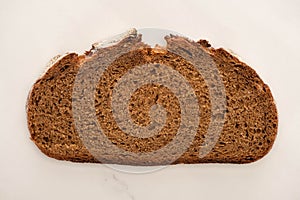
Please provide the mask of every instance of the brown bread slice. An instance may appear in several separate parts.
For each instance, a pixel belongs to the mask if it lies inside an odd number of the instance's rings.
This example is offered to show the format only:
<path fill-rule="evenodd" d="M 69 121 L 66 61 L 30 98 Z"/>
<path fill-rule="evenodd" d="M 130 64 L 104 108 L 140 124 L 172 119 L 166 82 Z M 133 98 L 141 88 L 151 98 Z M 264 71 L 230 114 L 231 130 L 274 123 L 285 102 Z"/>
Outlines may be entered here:
<path fill-rule="evenodd" d="M 111 47 L 97 49 L 95 46 L 83 56 L 72 53 L 65 55 L 54 63 L 41 78 L 36 81 L 29 95 L 27 105 L 27 112 L 28 126 L 32 140 L 42 152 L 53 158 L 77 162 L 115 163 L 133 165 L 159 165 L 166 164 L 157 157 L 150 162 L 145 160 L 135 161 L 125 156 L 116 157 L 113 150 L 108 148 L 103 150 L 101 146 L 92 144 L 97 137 L 90 138 L 92 147 L 86 147 L 76 129 L 74 119 L 72 107 L 72 99 L 74 83 L 79 71 L 83 64 L 89 62 L 93 65 L 99 64 L 106 55 L 100 58 L 99 54 L 107 49 L 120 47 L 136 42 L 137 49 L 117 58 L 102 75 L 96 87 L 95 98 L 95 112 L 100 125 L 111 142 L 119 148 L 129 152 L 139 153 L 156 151 L 171 142 L 176 135 L 181 117 L 177 98 L 168 88 L 155 84 L 145 85 L 135 91 L 128 106 L 131 118 L 137 125 L 145 126 L 150 124 L 149 109 L 156 103 L 165 107 L 168 112 L 165 127 L 157 134 L 148 138 L 138 138 L 127 134 L 119 128 L 113 117 L 111 105 L 113 89 L 117 81 L 127 72 L 135 66 L 152 63 L 165 64 L 178 71 L 187 79 L 194 89 L 198 101 L 201 115 L 198 129 L 193 141 L 185 152 L 171 164 L 184 163 L 247 163 L 255 161 L 261 158 L 269 152 L 274 142 L 277 132 L 278 121 L 276 107 L 270 89 L 259 77 L 254 70 L 223 49 L 213 49 L 206 40 L 201 40 L 196 44 L 200 50 L 207 53 L 215 63 L 224 86 L 226 95 L 226 106 L 224 124 L 222 131 L 212 150 L 203 157 L 199 157 L 200 149 L 205 147 L 205 139 L 209 123 L 213 120 L 211 111 L 212 105 L 207 84 L 201 75 L 194 68 L 191 64 L 181 57 L 162 48 L 152 48 L 142 43 L 140 34 L 130 38 L 126 38 Z M 100 149 L 107 155 L 103 159 L 93 156 L 89 148 Z M 179 43 L 187 40 L 178 36 L 171 36 Z M 94 128 L 86 125 L 86 130 Z"/>

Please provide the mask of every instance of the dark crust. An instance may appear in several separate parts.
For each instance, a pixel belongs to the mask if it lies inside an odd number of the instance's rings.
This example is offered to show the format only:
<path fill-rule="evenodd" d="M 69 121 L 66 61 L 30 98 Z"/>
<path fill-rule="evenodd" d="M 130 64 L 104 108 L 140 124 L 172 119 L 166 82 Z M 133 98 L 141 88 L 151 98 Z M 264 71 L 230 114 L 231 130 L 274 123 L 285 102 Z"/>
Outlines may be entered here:
<path fill-rule="evenodd" d="M 212 48 L 210 44 L 205 40 L 200 40 L 199 43 L 206 52 L 210 54 L 217 63 L 224 63 L 240 70 L 240 75 L 245 77 L 245 79 L 254 79 L 258 84 L 258 89 L 263 91 L 267 102 L 264 111 L 260 111 L 265 113 L 265 132 L 268 136 L 268 143 L 263 153 L 247 158 L 226 159 L 220 159 L 211 155 L 209 155 L 200 160 L 195 160 L 188 158 L 184 155 L 173 164 L 182 163 L 249 163 L 260 159 L 270 151 L 272 147 L 276 137 L 278 126 L 278 115 L 275 103 L 269 87 L 264 83 L 254 70 L 234 56 L 229 53 L 225 50 L 221 48 L 217 49 Z M 64 71 L 63 67 L 67 65 L 74 66 L 75 72 L 79 68 L 81 63 L 85 60 L 87 56 L 90 56 L 92 51 L 88 51 L 84 56 L 79 56 L 74 53 L 67 55 L 54 64 L 41 78 L 36 81 L 29 94 L 26 106 L 28 126 L 31 136 L 31 140 L 35 143 L 42 152 L 50 157 L 60 160 L 67 160 L 75 162 L 80 162 L 101 163 L 96 160 L 82 144 L 80 140 L 76 139 L 76 145 L 80 147 L 79 153 L 75 153 L 70 155 L 63 155 L 44 147 L 41 143 L 40 139 L 37 139 L 36 128 L 32 126 L 36 112 L 34 104 L 35 95 L 40 95 L 39 90 L 44 87 L 43 85 L 47 80 L 55 78 Z"/>

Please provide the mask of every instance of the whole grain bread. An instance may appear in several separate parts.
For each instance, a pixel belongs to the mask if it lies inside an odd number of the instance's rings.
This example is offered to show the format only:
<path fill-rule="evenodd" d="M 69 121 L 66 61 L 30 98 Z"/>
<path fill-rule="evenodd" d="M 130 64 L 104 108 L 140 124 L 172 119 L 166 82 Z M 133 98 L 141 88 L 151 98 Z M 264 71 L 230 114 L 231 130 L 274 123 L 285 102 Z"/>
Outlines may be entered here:
<path fill-rule="evenodd" d="M 154 136 L 142 138 L 133 136 L 119 128 L 112 111 L 112 100 L 113 90 L 119 79 L 136 66 L 146 65 L 152 63 L 170 67 L 186 78 L 193 89 L 198 101 L 200 113 L 199 122 L 194 138 L 184 153 L 169 164 L 186 163 L 247 163 L 255 161 L 261 158 L 269 152 L 274 142 L 277 132 L 278 123 L 276 107 L 270 89 L 260 78 L 254 70 L 223 49 L 213 49 L 205 39 L 192 44 L 200 51 L 206 53 L 215 63 L 224 86 L 226 104 L 222 129 L 211 151 L 204 156 L 199 156 L 201 148 L 205 148 L 208 128 L 211 121 L 216 120 L 213 116 L 209 87 L 205 79 L 195 68 L 192 64 L 182 57 L 161 47 L 152 48 L 141 42 L 141 35 L 134 33 L 129 37 L 125 37 L 117 43 L 107 47 L 94 47 L 83 55 L 71 53 L 56 59 L 42 77 L 37 80 L 30 91 L 27 103 L 27 114 L 28 126 L 32 140 L 42 152 L 52 158 L 77 162 L 112 163 L 134 165 L 158 165 L 167 164 L 162 161 L 160 154 L 150 160 L 133 160 L 126 155 L 122 156 L 116 156 L 113 150 L 93 142 L 98 141 L 97 135 L 89 136 L 90 143 L 88 148 L 82 138 L 86 131 L 79 132 L 76 126 L 73 105 L 78 100 L 74 98 L 74 85 L 79 72 L 83 65 L 98 65 L 118 50 L 131 44 L 135 45 L 135 49 L 125 53 L 115 59 L 103 73 L 95 87 L 94 99 L 94 109 L 99 125 L 111 143 L 126 152 L 140 153 L 157 151 L 172 141 L 176 135 L 181 121 L 181 111 L 178 98 L 169 88 L 159 84 L 145 84 L 134 92 L 128 106 L 131 119 L 137 126 L 148 126 L 151 122 L 149 111 L 153 105 L 158 104 L 163 106 L 167 111 L 165 126 Z M 168 45 L 191 41 L 179 36 L 170 36 L 166 37 Z M 89 132 L 98 124 L 88 124 L 81 129 Z M 194 53 L 184 49 L 187 55 Z M 110 54 L 104 54 L 109 50 Z M 90 80 L 87 76 L 85 80 Z M 178 143 L 178 147 L 182 144 Z"/>

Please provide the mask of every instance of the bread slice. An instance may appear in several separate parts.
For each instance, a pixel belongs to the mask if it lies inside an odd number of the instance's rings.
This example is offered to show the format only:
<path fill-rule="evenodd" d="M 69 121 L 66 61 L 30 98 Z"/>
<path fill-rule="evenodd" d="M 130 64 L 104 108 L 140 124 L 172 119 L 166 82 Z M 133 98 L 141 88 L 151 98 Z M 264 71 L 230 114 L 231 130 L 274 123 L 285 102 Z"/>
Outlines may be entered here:
<path fill-rule="evenodd" d="M 278 123 L 276 107 L 270 89 L 260 78 L 253 69 L 223 49 L 213 49 L 206 40 L 193 42 L 183 37 L 171 35 L 166 37 L 167 45 L 170 49 L 175 46 L 180 53 L 176 54 L 164 47 L 151 47 L 141 41 L 141 35 L 133 32 L 110 45 L 94 45 L 92 49 L 83 55 L 70 53 L 57 59 L 41 78 L 37 80 L 29 94 L 27 105 L 27 114 L 28 126 L 32 140 L 43 153 L 54 159 L 83 162 L 135 165 L 159 165 L 183 163 L 247 163 L 255 161 L 261 158 L 269 152 L 274 142 L 277 132 Z M 182 139 L 177 140 L 180 123 L 184 120 L 180 100 L 170 88 L 153 82 L 143 85 L 133 92 L 127 107 L 129 117 L 136 126 L 143 127 L 149 126 L 154 118 L 148 114 L 155 104 L 161 105 L 166 111 L 164 126 L 155 134 L 148 137 L 139 137 L 132 135 L 133 131 L 120 128 L 115 115 L 113 105 L 114 89 L 123 77 L 137 66 L 149 67 L 151 63 L 160 68 L 164 66 L 176 71 L 186 79 L 196 97 L 200 113 L 194 135 L 186 148 L 182 148 L 183 143 L 188 140 L 190 129 L 181 135 Z M 186 59 L 197 54 L 198 61 L 204 65 L 210 62 L 207 56 L 212 60 L 215 66 L 209 65 L 208 70 L 215 68 L 224 91 L 220 98 L 225 98 L 223 111 L 221 103 L 211 97 L 222 93 L 211 89 L 216 85 L 210 84 L 209 80 L 218 80 L 212 71 L 205 75 L 201 74 L 195 67 L 193 62 Z M 78 89 L 76 84 L 86 82 L 82 86 L 91 87 L 88 82 L 93 79 L 84 73 L 90 66 L 99 71 L 103 70 L 92 89 L 94 101 L 90 104 L 84 95 L 87 88 Z M 173 141 L 177 141 L 170 152 L 155 153 Z M 208 133 L 211 124 L 217 120 L 221 121 L 221 127 L 213 128 L 212 135 Z M 104 136 L 112 143 L 106 145 L 97 131 L 100 127 Z M 121 91 L 125 96 L 129 91 L 125 86 Z M 105 63 L 109 63 L 106 70 L 100 69 Z M 89 116 L 95 117 L 97 122 L 90 121 Z M 202 150 L 207 148 L 210 150 L 201 155 Z M 150 157 L 140 156 L 148 153 L 152 153 Z M 215 109 L 220 113 L 213 113 Z M 119 107 L 121 112 L 126 112 Z M 116 150 L 121 148 L 121 153 Z M 176 152 L 181 152 L 176 157 Z M 78 81 L 80 74 L 82 79 Z"/>

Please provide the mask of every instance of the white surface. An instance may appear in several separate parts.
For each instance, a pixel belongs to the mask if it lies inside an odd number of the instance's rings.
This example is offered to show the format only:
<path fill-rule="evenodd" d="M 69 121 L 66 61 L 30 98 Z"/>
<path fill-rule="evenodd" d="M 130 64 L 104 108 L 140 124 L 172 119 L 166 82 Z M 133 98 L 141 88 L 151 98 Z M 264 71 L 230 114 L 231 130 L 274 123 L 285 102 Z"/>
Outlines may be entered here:
<path fill-rule="evenodd" d="M 300 115 L 299 47 L 300 23 L 300 1 L 222 1 L 152 1 L 88 1 L 84 2 L 51 0 L 47 2 L 43 1 L 0 1 L 0 49 L 1 61 L 0 76 L 1 98 L 0 111 L 1 115 L 0 152 L 0 200 L 67 199 L 178 199 L 284 199 L 293 200 L 300 199 L 300 157 L 299 153 L 300 131 L 299 127 Z M 63 162 L 48 158 L 41 153 L 29 139 L 29 133 L 26 126 L 25 103 L 30 87 L 43 71 L 46 64 L 53 56 L 70 51 L 82 52 L 89 49 L 91 44 L 103 38 L 120 33 L 132 27 L 140 28 L 149 27 L 168 29 L 196 38 L 207 38 L 216 48 L 221 46 L 231 49 L 242 57 L 244 61 L 253 67 L 271 88 L 279 109 L 279 132 L 272 151 L 260 161 L 245 165 L 221 165 L 213 164 L 172 166 L 154 173 L 138 175 L 120 173 L 101 165 Z"/>

